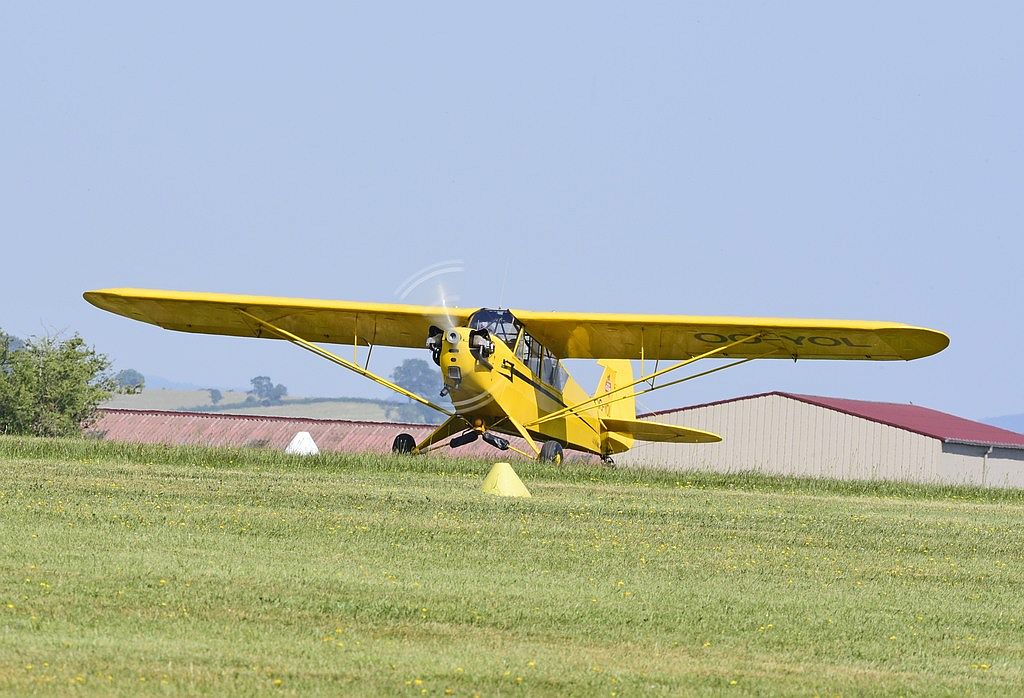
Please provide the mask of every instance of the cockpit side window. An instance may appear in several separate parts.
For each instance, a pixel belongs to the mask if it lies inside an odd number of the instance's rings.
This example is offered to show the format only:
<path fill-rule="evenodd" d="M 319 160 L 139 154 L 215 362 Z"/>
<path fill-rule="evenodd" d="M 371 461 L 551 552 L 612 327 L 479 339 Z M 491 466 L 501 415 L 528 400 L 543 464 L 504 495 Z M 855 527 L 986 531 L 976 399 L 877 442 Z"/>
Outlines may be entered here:
<path fill-rule="evenodd" d="M 558 359 L 552 352 L 544 347 L 524 329 L 522 338 L 516 349 L 516 354 L 523 362 L 537 379 L 560 390 L 564 388 L 568 375 Z"/>
<path fill-rule="evenodd" d="M 528 368 L 535 376 L 540 377 L 541 373 L 541 361 L 544 350 L 529 333 L 524 331 L 516 352 L 518 356 Z"/>
<path fill-rule="evenodd" d="M 548 350 L 544 348 L 544 355 L 542 361 L 541 377 L 543 381 L 561 390 L 564 386 L 568 375 L 566 371 L 557 358 Z"/>

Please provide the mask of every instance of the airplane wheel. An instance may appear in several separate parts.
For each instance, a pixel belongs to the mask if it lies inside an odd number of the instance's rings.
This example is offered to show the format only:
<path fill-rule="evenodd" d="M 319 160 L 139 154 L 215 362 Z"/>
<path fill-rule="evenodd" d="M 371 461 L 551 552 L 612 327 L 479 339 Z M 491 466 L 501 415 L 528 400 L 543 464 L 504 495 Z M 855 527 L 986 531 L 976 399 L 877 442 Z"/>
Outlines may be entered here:
<path fill-rule="evenodd" d="M 416 441 L 412 435 L 405 433 L 401 433 L 395 437 L 392 448 L 392 453 L 404 454 L 408 454 L 412 452 L 416 445 Z"/>
<path fill-rule="evenodd" d="M 549 463 L 560 464 L 563 459 L 563 447 L 558 441 L 548 441 L 543 444 L 540 455 L 540 460 Z"/>
<path fill-rule="evenodd" d="M 610 466 L 614 466 L 614 460 L 610 455 L 605 455 L 601 457 L 601 463 Z"/>

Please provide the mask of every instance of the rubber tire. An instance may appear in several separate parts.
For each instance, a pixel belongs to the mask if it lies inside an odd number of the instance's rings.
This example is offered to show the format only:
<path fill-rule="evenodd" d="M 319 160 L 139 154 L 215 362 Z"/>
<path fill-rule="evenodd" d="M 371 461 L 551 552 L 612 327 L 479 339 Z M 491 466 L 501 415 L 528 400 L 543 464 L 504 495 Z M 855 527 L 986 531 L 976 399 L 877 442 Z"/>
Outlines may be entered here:
<path fill-rule="evenodd" d="M 401 433 L 395 437 L 392 447 L 392 452 L 398 454 L 409 454 L 416 448 L 416 442 L 413 436 L 407 433 Z"/>
<path fill-rule="evenodd" d="M 541 450 L 539 459 L 543 462 L 553 463 L 557 465 L 561 463 L 563 459 L 563 448 L 562 444 L 556 441 L 548 441 L 543 444 Z"/>

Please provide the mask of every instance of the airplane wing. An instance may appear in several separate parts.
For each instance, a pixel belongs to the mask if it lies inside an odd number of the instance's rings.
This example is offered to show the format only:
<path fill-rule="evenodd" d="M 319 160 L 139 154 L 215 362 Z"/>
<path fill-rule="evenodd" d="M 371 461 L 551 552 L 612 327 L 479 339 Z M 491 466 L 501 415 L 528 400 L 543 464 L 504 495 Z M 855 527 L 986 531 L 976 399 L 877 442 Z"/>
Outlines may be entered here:
<path fill-rule="evenodd" d="M 696 356 L 746 337 L 752 339 L 716 355 L 722 358 L 856 359 L 866 360 L 912 360 L 939 352 L 949 344 L 948 336 L 938 331 L 891 322 L 769 318 L 545 312 L 513 310 L 513 314 L 523 323 L 529 333 L 560 358 L 592 358 L 681 360 Z"/>
<path fill-rule="evenodd" d="M 446 318 L 456 325 L 465 325 L 472 311 L 467 309 L 406 305 L 190 292 L 120 288 L 85 292 L 84 298 L 101 309 L 168 329 L 189 332 L 246 337 L 278 338 L 241 314 L 241 310 L 312 342 L 423 348 L 429 326 Z"/>
<path fill-rule="evenodd" d="M 751 340 L 717 354 L 721 358 L 771 358 L 908 360 L 934 354 L 948 346 L 948 338 L 942 332 L 897 323 L 862 321 L 545 312 L 512 310 L 533 336 L 560 358 L 686 359 L 749 336 Z M 243 311 L 309 341 L 342 344 L 354 343 L 416 348 L 423 348 L 430 324 L 465 325 L 474 309 L 407 305 L 122 288 L 85 292 L 85 300 L 105 310 L 171 330 L 248 337 L 274 337 L 239 311 Z"/>

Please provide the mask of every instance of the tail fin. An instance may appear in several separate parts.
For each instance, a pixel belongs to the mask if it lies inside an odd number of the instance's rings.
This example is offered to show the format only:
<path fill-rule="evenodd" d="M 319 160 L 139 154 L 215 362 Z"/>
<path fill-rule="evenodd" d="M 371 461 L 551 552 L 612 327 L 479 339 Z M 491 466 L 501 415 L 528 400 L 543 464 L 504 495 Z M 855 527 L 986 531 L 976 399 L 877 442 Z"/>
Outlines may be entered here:
<path fill-rule="evenodd" d="M 632 364 L 629 360 L 617 359 L 603 359 L 598 362 L 604 369 L 596 390 L 594 397 L 608 393 L 634 382 Z M 600 404 L 597 410 L 598 418 L 610 418 L 624 420 L 634 420 L 636 415 L 635 399 L 627 389 L 610 397 L 611 404 Z"/>
<path fill-rule="evenodd" d="M 629 433 L 619 433 L 609 428 L 609 421 L 613 426 L 617 423 L 633 422 L 636 416 L 635 403 L 632 389 L 627 389 L 610 396 L 607 404 L 598 403 L 597 414 L 602 424 L 601 443 L 602 454 L 606 456 L 628 450 L 633 445 L 634 437 Z M 632 363 L 628 360 L 603 359 L 597 363 L 605 367 L 594 396 L 595 398 L 628 385 L 633 381 Z"/>

